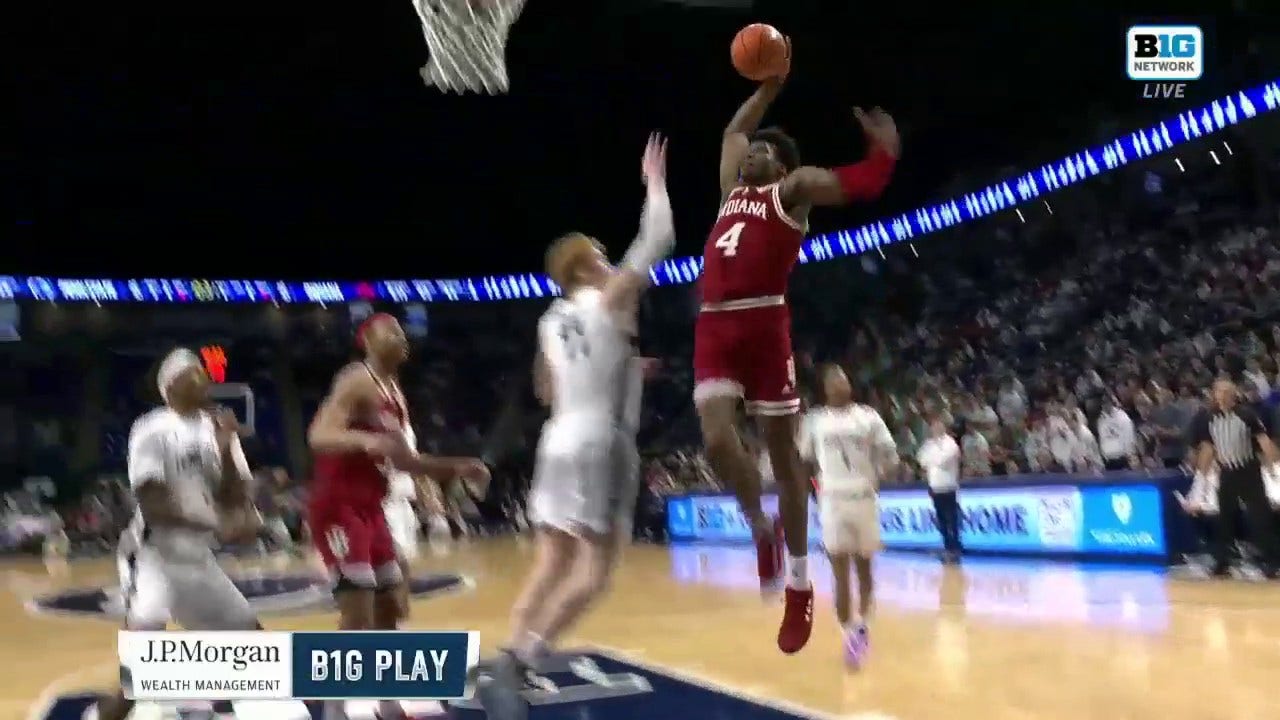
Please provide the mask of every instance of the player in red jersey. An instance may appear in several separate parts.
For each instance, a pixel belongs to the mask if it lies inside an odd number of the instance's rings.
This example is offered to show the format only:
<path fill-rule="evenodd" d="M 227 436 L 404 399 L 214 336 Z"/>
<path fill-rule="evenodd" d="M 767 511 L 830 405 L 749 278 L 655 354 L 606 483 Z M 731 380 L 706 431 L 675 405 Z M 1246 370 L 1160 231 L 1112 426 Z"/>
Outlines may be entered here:
<path fill-rule="evenodd" d="M 794 421 L 799 408 L 790 334 L 790 316 L 785 297 L 789 277 L 798 257 L 812 206 L 833 206 L 877 198 L 890 179 L 899 150 L 899 137 L 892 118 L 878 108 L 868 113 L 855 108 L 854 114 L 867 136 L 870 151 L 863 162 L 830 169 L 800 165 L 796 143 L 780 129 L 758 130 L 762 117 L 783 86 L 785 75 L 764 82 L 737 112 L 724 132 L 720 165 L 722 206 L 705 246 L 701 306 L 695 330 L 695 401 L 700 417 L 707 457 L 717 474 L 732 485 L 756 538 L 761 587 L 774 589 L 783 570 L 782 539 L 789 551 L 784 616 L 777 640 L 781 651 L 794 654 L 808 642 L 812 627 L 812 589 L 807 576 L 807 492 L 796 449 Z M 747 412 L 756 416 L 779 489 L 780 521 L 770 520 L 762 511 L 759 473 L 740 440 L 736 426 L 738 401 L 745 401 Z"/>
<path fill-rule="evenodd" d="M 405 611 L 400 585 L 404 582 L 382 505 L 388 490 L 387 474 L 392 468 L 409 473 L 425 473 L 441 481 L 458 476 L 471 479 L 487 479 L 488 468 L 479 459 L 434 457 L 417 453 L 410 445 L 406 430 L 410 415 L 397 379 L 399 367 L 408 359 L 408 342 L 396 318 L 382 313 L 371 316 L 358 329 L 356 339 L 365 359 L 345 366 L 336 377 L 331 392 L 322 403 L 309 429 L 308 441 L 316 456 L 308 519 L 313 540 L 331 576 L 340 613 L 339 630 L 394 629 Z M 399 704 L 383 701 L 377 710 L 385 720 L 404 716 Z M 324 720 L 346 716 L 342 701 L 324 703 Z"/>

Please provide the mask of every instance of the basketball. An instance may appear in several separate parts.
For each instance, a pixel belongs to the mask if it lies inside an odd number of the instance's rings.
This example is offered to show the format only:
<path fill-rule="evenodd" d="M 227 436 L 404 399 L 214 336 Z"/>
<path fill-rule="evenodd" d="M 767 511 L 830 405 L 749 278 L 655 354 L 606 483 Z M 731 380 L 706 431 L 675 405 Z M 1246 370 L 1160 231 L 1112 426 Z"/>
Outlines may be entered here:
<path fill-rule="evenodd" d="M 775 28 L 766 24 L 756 23 L 747 26 L 737 33 L 731 45 L 731 55 L 733 66 L 745 78 L 755 81 L 762 81 L 785 73 L 788 68 L 790 51 L 786 38 Z"/>

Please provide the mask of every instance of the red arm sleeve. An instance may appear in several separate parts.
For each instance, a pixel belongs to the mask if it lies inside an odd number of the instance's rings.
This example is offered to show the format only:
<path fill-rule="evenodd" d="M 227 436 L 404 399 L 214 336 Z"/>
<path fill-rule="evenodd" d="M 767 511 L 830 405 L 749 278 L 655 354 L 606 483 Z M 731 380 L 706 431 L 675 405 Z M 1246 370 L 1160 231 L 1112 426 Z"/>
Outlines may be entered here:
<path fill-rule="evenodd" d="M 881 194 L 891 178 L 897 159 L 879 147 L 874 147 L 868 157 L 857 163 L 838 167 L 831 169 L 839 181 L 846 201 L 875 199 Z"/>

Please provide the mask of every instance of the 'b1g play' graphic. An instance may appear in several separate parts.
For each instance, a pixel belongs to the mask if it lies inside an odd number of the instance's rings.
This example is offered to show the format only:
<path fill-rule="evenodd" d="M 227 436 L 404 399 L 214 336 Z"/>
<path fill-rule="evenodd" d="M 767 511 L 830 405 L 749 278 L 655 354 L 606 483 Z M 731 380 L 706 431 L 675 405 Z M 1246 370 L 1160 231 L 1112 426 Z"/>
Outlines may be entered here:
<path fill-rule="evenodd" d="M 531 705 L 530 720 L 650 720 L 656 716 L 673 720 L 702 720 L 719 716 L 739 720 L 811 720 L 822 715 L 792 711 L 750 700 L 714 684 L 683 679 L 670 672 L 605 651 L 586 649 L 554 657 L 525 693 Z M 319 705 L 292 701 L 220 703 L 190 702 L 140 704 L 134 711 L 133 720 L 319 720 Z M 266 616 L 323 610 L 333 605 L 326 583 L 316 578 L 286 574 L 242 577 L 235 580 L 257 611 Z M 117 591 L 97 588 L 69 591 L 36 599 L 30 607 L 34 612 L 118 619 L 122 610 Z M 484 713 L 472 699 L 445 703 L 430 701 L 402 703 L 410 720 L 441 719 L 482 720 Z M 46 708 L 38 708 L 29 716 L 41 720 L 78 720 L 97 697 L 88 691 L 57 696 Z M 410 582 L 412 595 L 423 598 L 458 590 L 468 585 L 462 576 L 440 574 L 413 578 Z M 375 700 L 346 702 L 349 720 L 375 720 Z M 449 625 L 448 617 L 441 617 L 439 625 Z"/>

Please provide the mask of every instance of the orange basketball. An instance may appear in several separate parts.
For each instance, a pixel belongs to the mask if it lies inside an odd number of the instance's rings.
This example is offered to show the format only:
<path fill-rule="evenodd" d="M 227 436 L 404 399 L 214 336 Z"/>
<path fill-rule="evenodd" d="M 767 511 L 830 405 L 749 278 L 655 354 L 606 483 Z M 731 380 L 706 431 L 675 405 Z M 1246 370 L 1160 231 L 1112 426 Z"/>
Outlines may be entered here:
<path fill-rule="evenodd" d="M 761 23 L 756 23 L 747 26 L 737 33 L 731 45 L 731 56 L 734 67 L 741 75 L 750 80 L 761 81 L 783 74 L 788 68 L 790 50 L 786 38 L 774 27 Z"/>

